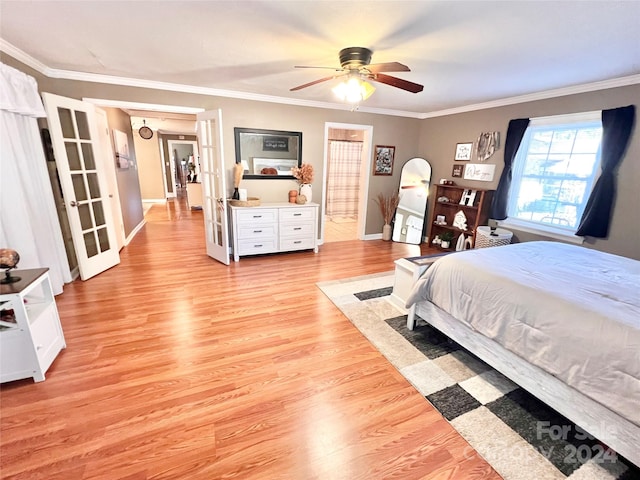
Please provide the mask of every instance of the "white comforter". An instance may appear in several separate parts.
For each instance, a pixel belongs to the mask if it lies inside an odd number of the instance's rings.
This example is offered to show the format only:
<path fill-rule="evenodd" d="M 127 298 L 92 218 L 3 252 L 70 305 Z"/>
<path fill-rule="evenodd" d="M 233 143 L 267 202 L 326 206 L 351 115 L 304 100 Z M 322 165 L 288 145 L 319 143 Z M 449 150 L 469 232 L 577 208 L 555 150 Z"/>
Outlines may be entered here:
<path fill-rule="evenodd" d="M 477 331 L 493 340 L 636 424 L 640 426 L 640 262 L 630 259 L 576 246 L 551 242 L 530 242 L 461 252 L 442 257 L 429 268 L 415 286 L 406 306 L 424 299 L 428 300 Z"/>

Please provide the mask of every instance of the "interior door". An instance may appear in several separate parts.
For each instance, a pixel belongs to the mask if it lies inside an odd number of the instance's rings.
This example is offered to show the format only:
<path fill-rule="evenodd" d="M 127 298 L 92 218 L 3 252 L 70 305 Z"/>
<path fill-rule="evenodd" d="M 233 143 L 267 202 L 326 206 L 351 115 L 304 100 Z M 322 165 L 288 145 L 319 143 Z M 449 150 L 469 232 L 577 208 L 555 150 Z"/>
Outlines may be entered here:
<path fill-rule="evenodd" d="M 77 257 L 80 277 L 83 281 L 119 263 L 120 259 L 112 216 L 105 171 L 105 164 L 101 156 L 102 151 L 97 128 L 94 106 L 92 104 L 47 93 L 42 93 L 48 119 L 50 134 L 75 251 Z"/>
<path fill-rule="evenodd" d="M 124 224 L 115 168 L 115 163 L 105 164 L 105 171 L 108 187 L 108 196 L 110 200 L 113 222 L 118 250 L 119 251 L 123 248 L 125 241 L 125 235 Z M 94 107 L 95 109 L 99 137 L 102 150 L 102 159 L 108 159 L 115 158 L 108 126 L 108 120 L 106 112 L 98 107 Z"/>
<path fill-rule="evenodd" d="M 221 109 L 197 113 L 197 131 L 200 149 L 201 179 L 203 194 L 203 208 L 205 227 L 206 249 L 208 255 L 226 265 L 230 264 L 227 206 L 227 197 L 226 178 L 222 153 L 222 136 Z"/>

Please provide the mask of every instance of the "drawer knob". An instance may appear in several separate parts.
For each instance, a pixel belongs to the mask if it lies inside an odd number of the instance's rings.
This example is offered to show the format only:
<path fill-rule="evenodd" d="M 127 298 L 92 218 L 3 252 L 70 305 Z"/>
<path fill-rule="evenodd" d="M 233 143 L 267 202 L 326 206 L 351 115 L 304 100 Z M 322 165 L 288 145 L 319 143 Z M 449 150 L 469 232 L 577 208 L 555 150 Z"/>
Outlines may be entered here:
<path fill-rule="evenodd" d="M 292 215 L 296 216 L 300 216 L 303 214 L 299 213 L 295 213 Z"/>
<path fill-rule="evenodd" d="M 254 230 L 253 233 L 262 233 L 262 230 Z"/>
<path fill-rule="evenodd" d="M 294 241 L 295 244 L 299 244 L 303 242 L 301 241 Z"/>
<path fill-rule="evenodd" d="M 262 218 L 262 215 L 253 215 L 253 218 Z"/>
<path fill-rule="evenodd" d="M 253 248 L 259 248 L 264 246 L 261 244 L 257 244 L 253 246 L 255 247 Z"/>
<path fill-rule="evenodd" d="M 302 227 L 294 227 L 294 230 L 302 230 Z"/>

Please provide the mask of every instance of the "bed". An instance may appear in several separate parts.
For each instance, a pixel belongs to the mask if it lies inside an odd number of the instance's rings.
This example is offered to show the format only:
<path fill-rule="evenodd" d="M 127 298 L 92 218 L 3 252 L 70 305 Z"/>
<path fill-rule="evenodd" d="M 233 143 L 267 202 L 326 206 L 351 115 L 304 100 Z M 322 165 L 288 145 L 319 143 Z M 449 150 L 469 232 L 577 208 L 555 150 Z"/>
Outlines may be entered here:
<path fill-rule="evenodd" d="M 407 301 L 409 312 L 407 327 L 413 329 L 417 315 L 550 406 L 634 463 L 640 466 L 640 262 L 582 247 L 554 242 L 529 242 L 498 247 L 458 252 L 443 257 L 433 264 L 418 281 Z"/>

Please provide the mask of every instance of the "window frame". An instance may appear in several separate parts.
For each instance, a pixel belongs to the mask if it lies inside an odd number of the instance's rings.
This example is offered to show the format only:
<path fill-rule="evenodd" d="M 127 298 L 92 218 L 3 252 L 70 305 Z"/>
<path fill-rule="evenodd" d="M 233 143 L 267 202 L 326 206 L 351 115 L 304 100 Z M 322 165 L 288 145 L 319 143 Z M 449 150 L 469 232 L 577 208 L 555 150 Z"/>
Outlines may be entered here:
<path fill-rule="evenodd" d="M 591 111 L 578 113 L 540 117 L 531 119 L 512 165 L 512 180 L 507 208 L 508 214 L 507 218 L 498 223 L 503 226 L 526 232 L 579 244 L 583 243 L 584 237 L 575 235 L 579 225 L 569 228 L 521 219 L 513 216 L 513 202 L 515 198 L 514 184 L 518 188 L 522 180 L 524 169 L 524 163 L 528 154 L 529 141 L 533 131 L 540 127 L 557 127 L 557 129 L 577 124 L 592 124 L 597 123 L 601 126 L 601 111 Z M 586 203 L 601 172 L 601 149 L 599 145 L 597 152 L 592 175 L 588 178 L 583 207 Z"/>

